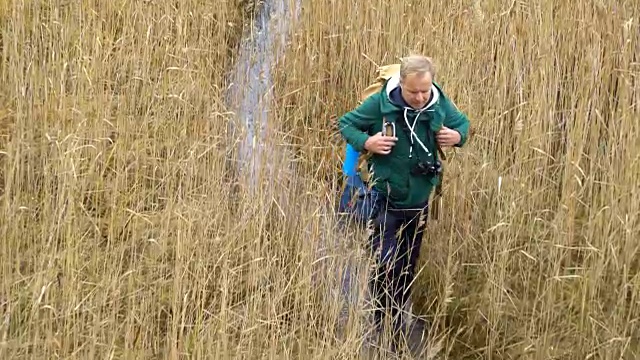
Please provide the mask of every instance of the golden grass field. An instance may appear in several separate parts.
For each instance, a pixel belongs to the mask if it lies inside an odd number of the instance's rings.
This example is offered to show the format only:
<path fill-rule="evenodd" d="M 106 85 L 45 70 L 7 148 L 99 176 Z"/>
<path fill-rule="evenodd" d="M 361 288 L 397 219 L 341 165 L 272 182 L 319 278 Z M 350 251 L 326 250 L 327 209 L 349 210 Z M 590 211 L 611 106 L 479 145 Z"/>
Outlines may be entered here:
<path fill-rule="evenodd" d="M 619 0 L 562 1 L 369 1 L 303 0 L 302 14 L 292 31 L 285 59 L 276 65 L 275 96 L 269 118 L 274 152 L 284 161 L 272 165 L 282 179 L 260 178 L 259 192 L 251 192 L 245 180 L 234 172 L 240 133 L 230 132 L 228 125 L 239 121 L 222 100 L 238 42 L 253 10 L 252 2 L 237 0 L 110 1 L 4 0 L 0 8 L 0 359 L 210 358 L 329 359 L 359 358 L 363 333 L 354 315 L 347 325 L 338 326 L 339 303 L 326 294 L 339 283 L 332 276 L 346 260 L 344 244 L 364 240 L 364 235 L 340 236 L 329 205 L 338 202 L 344 142 L 337 136 L 335 119 L 356 104 L 359 92 L 372 81 L 376 64 L 386 64 L 414 51 L 432 56 L 438 67 L 437 81 L 470 119 L 475 133 L 465 148 L 447 151 L 444 203 L 439 221 L 430 221 L 414 292 L 414 311 L 429 319 L 430 351 L 421 358 L 446 359 L 639 359 L 640 350 L 640 2 Z M 287 168 L 286 157 L 294 155 L 296 173 Z"/>

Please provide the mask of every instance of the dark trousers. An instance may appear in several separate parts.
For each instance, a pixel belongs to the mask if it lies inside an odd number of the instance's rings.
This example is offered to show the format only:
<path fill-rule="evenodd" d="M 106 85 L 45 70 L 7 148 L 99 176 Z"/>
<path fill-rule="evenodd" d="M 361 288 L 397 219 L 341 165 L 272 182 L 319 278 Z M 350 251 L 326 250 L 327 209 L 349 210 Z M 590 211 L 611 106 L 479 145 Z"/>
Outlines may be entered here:
<path fill-rule="evenodd" d="M 402 313 L 409 299 L 415 275 L 415 269 L 418 258 L 428 214 L 426 203 L 423 210 L 401 210 L 391 209 L 387 202 L 383 200 L 378 202 L 376 213 L 369 225 L 372 232 L 369 239 L 372 253 L 376 263 L 370 277 L 369 285 L 375 310 L 374 315 L 376 326 L 382 327 L 385 315 L 390 315 L 394 333 L 398 335 L 404 328 L 404 319 Z"/>

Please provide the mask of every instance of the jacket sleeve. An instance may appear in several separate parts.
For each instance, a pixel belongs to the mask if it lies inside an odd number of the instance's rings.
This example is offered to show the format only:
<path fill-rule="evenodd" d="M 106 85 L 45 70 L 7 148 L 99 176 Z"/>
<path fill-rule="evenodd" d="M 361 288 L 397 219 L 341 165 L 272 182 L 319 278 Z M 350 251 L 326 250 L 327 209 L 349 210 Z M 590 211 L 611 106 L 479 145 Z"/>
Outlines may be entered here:
<path fill-rule="evenodd" d="M 346 113 L 338 119 L 339 132 L 345 140 L 350 145 L 359 152 L 363 152 L 365 143 L 370 136 L 370 132 L 372 127 L 381 117 L 379 105 L 379 94 L 374 94 L 366 99 L 363 103 L 354 109 Z"/>
<path fill-rule="evenodd" d="M 466 142 L 468 138 L 469 132 L 470 123 L 466 115 L 455 106 L 452 101 L 447 98 L 445 98 L 443 103 L 446 115 L 443 124 L 447 127 L 451 129 L 455 130 L 460 133 L 461 139 L 459 143 L 454 146 L 458 147 L 462 147 Z"/>

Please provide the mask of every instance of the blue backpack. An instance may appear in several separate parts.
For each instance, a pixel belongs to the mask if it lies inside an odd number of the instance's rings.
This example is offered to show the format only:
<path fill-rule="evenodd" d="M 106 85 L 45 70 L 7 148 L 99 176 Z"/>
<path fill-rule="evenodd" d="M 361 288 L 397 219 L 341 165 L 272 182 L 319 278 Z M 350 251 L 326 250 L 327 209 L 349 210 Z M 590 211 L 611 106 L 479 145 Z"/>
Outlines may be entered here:
<path fill-rule="evenodd" d="M 347 144 L 345 160 L 343 164 L 343 172 L 345 176 L 345 185 L 339 203 L 338 212 L 342 213 L 353 219 L 359 224 L 366 225 L 367 221 L 371 218 L 378 195 L 376 191 L 368 187 L 366 183 L 362 180 L 361 174 L 357 171 L 358 159 L 360 155 L 351 145 Z"/>

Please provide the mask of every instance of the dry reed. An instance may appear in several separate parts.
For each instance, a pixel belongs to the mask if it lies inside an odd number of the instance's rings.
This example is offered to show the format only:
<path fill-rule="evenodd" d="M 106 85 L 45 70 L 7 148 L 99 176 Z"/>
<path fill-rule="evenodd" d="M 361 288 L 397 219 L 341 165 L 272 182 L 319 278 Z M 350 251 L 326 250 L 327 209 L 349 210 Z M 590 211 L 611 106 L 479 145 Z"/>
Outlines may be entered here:
<path fill-rule="evenodd" d="M 531 359 L 638 358 L 640 200 L 640 111 L 638 2 L 606 0 L 580 3 L 536 2 L 306 1 L 283 61 L 276 66 L 275 98 L 269 125 L 280 132 L 269 139 L 280 161 L 272 165 L 280 179 L 259 178 L 261 193 L 248 193 L 246 179 L 236 176 L 237 139 L 227 126 L 238 121 L 222 101 L 235 49 L 252 1 L 12 1 L 0 4 L 1 53 L 0 128 L 0 358 L 20 359 L 81 358 L 353 358 L 361 353 L 362 321 L 358 306 L 348 306 L 348 323 L 342 324 L 343 305 L 333 297 L 338 274 L 359 249 L 350 242 L 365 241 L 360 233 L 342 235 L 330 210 L 338 195 L 342 146 L 331 121 L 356 104 L 358 90 L 369 84 L 376 64 L 389 63 L 410 52 L 423 52 L 435 58 L 440 69 L 437 79 L 471 120 L 476 133 L 466 148 L 449 153 L 442 220 L 430 223 L 414 295 L 414 310 L 430 319 L 428 358 L 483 359 Z"/>

